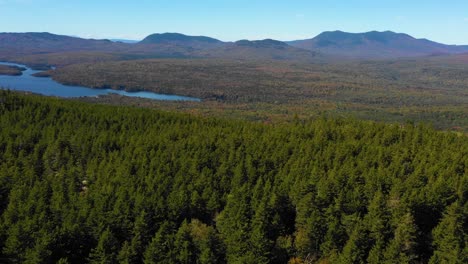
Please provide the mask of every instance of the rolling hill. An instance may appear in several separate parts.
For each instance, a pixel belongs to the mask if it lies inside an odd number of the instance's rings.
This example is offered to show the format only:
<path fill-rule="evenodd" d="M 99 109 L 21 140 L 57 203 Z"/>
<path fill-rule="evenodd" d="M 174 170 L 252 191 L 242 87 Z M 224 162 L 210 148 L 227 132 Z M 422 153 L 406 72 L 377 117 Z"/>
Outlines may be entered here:
<path fill-rule="evenodd" d="M 203 57 L 207 57 L 229 59 L 266 60 L 283 60 L 306 61 L 311 62 L 318 59 L 320 56 L 316 52 L 294 47 L 287 44 L 288 43 L 270 39 L 266 39 L 264 40 L 256 40 L 252 41 L 246 40 L 242 40 L 232 43 L 227 43 L 217 48 L 202 51 L 197 53 L 198 56 Z"/>
<path fill-rule="evenodd" d="M 145 54 L 154 57 L 162 58 L 185 57 L 194 57 L 196 52 L 204 50 L 208 50 L 225 45 L 225 43 L 216 39 L 204 36 L 191 36 L 178 33 L 158 33 L 156 34 L 152 34 L 148 36 L 141 41 L 131 46 L 129 52 L 137 54 Z"/>
<path fill-rule="evenodd" d="M 468 52 L 468 46 L 447 45 L 435 42 L 425 39 L 417 39 L 409 35 L 405 34 L 388 31 L 382 32 L 374 31 L 363 33 L 350 33 L 339 31 L 324 32 L 311 39 L 299 40 L 287 42 L 292 46 L 319 52 L 329 55 L 353 58 L 384 58 L 407 57 L 415 57 Z"/>
<path fill-rule="evenodd" d="M 224 43 L 220 40 L 209 37 L 203 36 L 190 36 L 178 33 L 164 33 L 160 34 L 158 33 L 154 34 L 148 36 L 138 43 L 141 44 L 169 44 L 186 46 L 203 48 L 207 48 Z"/>

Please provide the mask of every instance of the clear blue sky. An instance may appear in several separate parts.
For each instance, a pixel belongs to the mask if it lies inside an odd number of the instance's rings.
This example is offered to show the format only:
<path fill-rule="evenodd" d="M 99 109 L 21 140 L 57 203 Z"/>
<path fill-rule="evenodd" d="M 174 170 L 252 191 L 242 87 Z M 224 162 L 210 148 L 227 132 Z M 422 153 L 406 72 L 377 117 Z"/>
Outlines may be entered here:
<path fill-rule="evenodd" d="M 243 39 L 256 39 L 271 38 L 283 40 L 310 38 L 324 31 L 337 30 L 352 32 L 363 32 L 373 30 L 388 30 L 407 33 L 419 38 L 425 38 L 449 44 L 468 44 L 468 0 L 334 0 L 184 0 L 50 0 L 0 0 L 0 32 L 49 32 L 91 38 L 117 38 L 140 39 L 151 33 L 178 32 L 193 35 L 207 35 L 227 41 Z"/>

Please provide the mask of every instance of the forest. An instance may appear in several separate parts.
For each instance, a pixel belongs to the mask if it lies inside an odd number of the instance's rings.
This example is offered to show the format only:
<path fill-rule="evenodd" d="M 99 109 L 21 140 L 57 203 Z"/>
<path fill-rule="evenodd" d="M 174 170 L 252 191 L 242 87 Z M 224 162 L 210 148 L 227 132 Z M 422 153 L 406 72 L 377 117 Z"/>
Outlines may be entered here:
<path fill-rule="evenodd" d="M 0 99 L 0 263 L 444 263 L 468 263 L 468 139 L 465 134 L 437 131 L 429 125 L 411 122 L 400 124 L 391 124 L 347 118 L 320 116 L 270 124 L 169 112 L 129 106 L 114 106 L 20 94 L 1 90 Z"/>
<path fill-rule="evenodd" d="M 301 117 L 308 118 L 326 113 L 333 116 L 354 117 L 361 119 L 399 123 L 403 123 L 409 120 L 432 123 L 438 129 L 468 132 L 468 96 L 465 88 L 468 83 L 466 64 L 466 56 L 443 57 L 370 61 L 348 61 L 321 63 L 310 63 L 283 61 L 208 59 L 152 59 L 121 61 L 108 61 L 73 64 L 45 73 L 60 83 L 98 88 L 122 89 L 131 91 L 142 90 L 201 98 L 204 102 L 197 104 L 182 102 L 169 103 L 110 97 L 84 100 L 118 104 L 126 104 L 202 113 L 206 115 L 269 122 L 277 120 L 285 120 L 290 121 L 295 114 Z"/>
<path fill-rule="evenodd" d="M 146 91 L 196 97 L 202 99 L 203 103 L 195 104 L 184 102 L 164 102 L 140 100 L 110 96 L 97 98 L 81 98 L 85 101 L 119 105 L 135 105 L 181 112 L 199 113 L 205 116 L 223 117 L 264 122 L 291 121 L 295 115 L 306 119 L 323 115 L 354 118 L 393 123 L 403 123 L 408 121 L 432 123 L 436 129 L 451 130 L 468 134 L 468 96 L 466 88 L 468 84 L 468 54 L 452 54 L 448 50 L 465 48 L 446 45 L 446 52 L 426 46 L 427 42 L 392 32 L 370 32 L 364 36 L 372 42 L 378 39 L 397 38 L 386 50 L 380 45 L 357 48 L 364 53 L 370 52 L 377 56 L 364 57 L 342 56 L 300 49 L 279 41 L 271 40 L 224 42 L 211 38 L 191 36 L 175 33 L 153 34 L 140 43 L 132 44 L 102 40 L 90 40 L 46 33 L 0 34 L 0 59 L 25 65 L 44 72 L 35 74 L 36 77 L 50 77 L 63 84 L 83 86 L 99 89 L 106 88 L 131 91 Z M 321 36 L 328 38 L 334 35 L 350 35 L 343 32 L 329 32 Z M 413 44 L 401 43 L 399 38 L 403 36 Z M 411 57 L 399 57 L 395 54 L 405 54 Z M 417 49 L 423 54 L 414 54 Z"/>
<path fill-rule="evenodd" d="M 366 105 L 393 106 L 433 106 L 458 105 L 466 102 L 466 92 L 464 88 L 468 82 L 466 63 L 453 62 L 445 63 L 437 60 L 421 59 L 374 61 L 360 61 L 325 63 L 303 63 L 295 61 L 204 59 L 144 59 L 146 60 L 109 61 L 74 64 L 50 72 L 53 78 L 63 84 L 78 85 L 96 88 L 106 88 L 131 90 L 144 90 L 162 93 L 169 93 L 197 97 L 207 100 L 216 100 L 228 102 L 287 102 L 313 98 L 346 103 L 361 103 Z"/>

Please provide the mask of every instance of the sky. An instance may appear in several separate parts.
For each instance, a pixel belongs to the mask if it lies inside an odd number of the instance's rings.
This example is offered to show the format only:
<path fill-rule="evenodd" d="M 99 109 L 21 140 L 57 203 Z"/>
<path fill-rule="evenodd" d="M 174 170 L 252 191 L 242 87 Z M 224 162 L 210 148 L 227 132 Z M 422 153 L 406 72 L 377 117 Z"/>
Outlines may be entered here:
<path fill-rule="evenodd" d="M 290 0 L 134 0 L 0 0 L 0 32 L 49 32 L 57 34 L 77 36 L 87 38 L 111 38 L 139 40 L 152 33 L 176 32 L 191 35 L 203 35 L 217 38 L 224 41 L 233 41 L 243 39 L 249 40 L 271 38 L 285 41 L 290 40 L 311 38 L 325 31 L 341 30 L 348 32 L 365 32 L 374 30 L 381 31 L 389 30 L 402 33 L 406 33 L 418 38 L 425 38 L 447 44 L 468 44 L 468 0 Z"/>

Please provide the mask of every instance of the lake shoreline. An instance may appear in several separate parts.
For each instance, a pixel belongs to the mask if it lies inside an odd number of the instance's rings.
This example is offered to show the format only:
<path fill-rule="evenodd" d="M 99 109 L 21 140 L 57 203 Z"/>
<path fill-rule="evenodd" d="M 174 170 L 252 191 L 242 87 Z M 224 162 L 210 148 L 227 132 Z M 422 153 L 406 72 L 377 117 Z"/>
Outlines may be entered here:
<path fill-rule="evenodd" d="M 22 70 L 20 75 L 0 75 L 0 85 L 1 89 L 5 89 L 22 91 L 49 96 L 53 96 L 65 98 L 93 97 L 111 94 L 117 94 L 122 96 L 143 98 L 155 100 L 176 101 L 184 101 L 201 102 L 201 99 L 192 97 L 166 94 L 162 94 L 146 91 L 134 91 L 118 90 L 106 88 L 94 88 L 75 85 L 68 85 L 60 83 L 54 80 L 47 71 L 34 70 L 28 66 L 10 62 L 0 62 L 0 68 L 3 64 L 4 68 L 14 69 L 15 67 Z"/>

